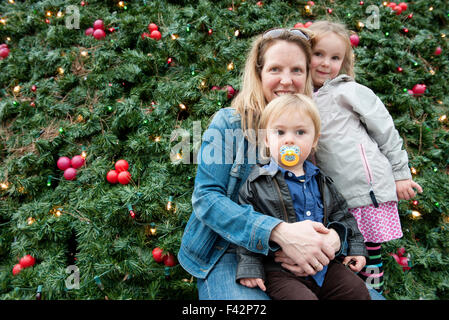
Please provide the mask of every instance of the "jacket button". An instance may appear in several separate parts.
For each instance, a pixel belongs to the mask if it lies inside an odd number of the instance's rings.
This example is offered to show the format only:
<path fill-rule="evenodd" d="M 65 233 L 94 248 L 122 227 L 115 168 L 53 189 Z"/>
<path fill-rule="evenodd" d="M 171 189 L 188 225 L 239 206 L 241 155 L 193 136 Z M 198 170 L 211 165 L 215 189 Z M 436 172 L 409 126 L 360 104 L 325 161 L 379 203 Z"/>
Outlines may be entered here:
<path fill-rule="evenodd" d="M 262 244 L 260 239 L 256 247 L 258 250 L 262 250 L 263 249 L 263 245 Z"/>
<path fill-rule="evenodd" d="M 310 210 L 309 212 L 308 210 L 306 213 L 307 216 L 310 216 L 311 214 Z"/>

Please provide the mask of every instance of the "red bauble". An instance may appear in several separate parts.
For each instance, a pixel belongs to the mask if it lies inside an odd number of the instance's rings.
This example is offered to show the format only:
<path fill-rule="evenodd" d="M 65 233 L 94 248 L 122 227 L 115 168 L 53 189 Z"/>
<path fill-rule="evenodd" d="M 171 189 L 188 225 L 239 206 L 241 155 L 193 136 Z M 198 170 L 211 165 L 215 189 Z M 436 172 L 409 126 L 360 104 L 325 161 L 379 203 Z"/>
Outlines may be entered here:
<path fill-rule="evenodd" d="M 100 40 L 104 38 L 105 38 L 106 34 L 104 30 L 102 29 L 96 29 L 93 33 L 93 37 L 98 40 Z"/>
<path fill-rule="evenodd" d="M 352 34 L 350 37 L 350 41 L 352 46 L 355 47 L 357 47 L 359 43 L 360 40 L 357 34 Z"/>
<path fill-rule="evenodd" d="M 171 253 L 169 253 L 163 256 L 163 262 L 166 266 L 171 267 L 175 266 L 177 263 L 175 256 Z"/>
<path fill-rule="evenodd" d="M 67 168 L 64 172 L 64 178 L 67 180 L 74 180 L 76 177 L 77 172 L 76 169 L 72 168 Z"/>
<path fill-rule="evenodd" d="M 157 30 L 155 30 L 150 33 L 150 38 L 157 40 L 160 40 L 162 36 L 160 32 Z"/>
<path fill-rule="evenodd" d="M 304 24 L 302 23 L 296 23 L 294 26 L 294 28 L 304 28 Z"/>
<path fill-rule="evenodd" d="M 163 250 L 158 247 L 156 247 L 152 252 L 153 258 L 157 263 L 161 263 L 163 260 Z"/>
<path fill-rule="evenodd" d="M 80 168 L 83 164 L 84 164 L 85 160 L 81 155 L 75 155 L 71 160 L 72 167 L 76 169 Z"/>
<path fill-rule="evenodd" d="M 400 6 L 402 10 L 402 11 L 406 11 L 408 7 L 407 3 L 403 2 L 399 3 L 398 6 Z"/>
<path fill-rule="evenodd" d="M 307 28 L 313 24 L 313 22 L 309 21 L 305 23 L 304 26 L 306 28 Z"/>
<path fill-rule="evenodd" d="M 416 84 L 412 89 L 414 95 L 416 96 L 420 96 L 425 93 L 426 89 L 426 85 L 424 84 Z"/>
<path fill-rule="evenodd" d="M 226 86 L 227 90 L 227 99 L 229 99 L 233 98 L 235 94 L 235 90 L 232 86 L 228 85 Z"/>
<path fill-rule="evenodd" d="M 400 15 L 402 12 L 402 8 L 400 6 L 396 6 L 392 8 L 394 12 L 395 10 L 396 14 L 396 15 Z"/>
<path fill-rule="evenodd" d="M 148 30 L 150 33 L 155 30 L 158 30 L 158 26 L 156 24 L 152 23 L 151 22 L 148 26 Z"/>
<path fill-rule="evenodd" d="M 127 171 L 129 169 L 129 165 L 127 161 L 122 159 L 120 160 L 118 160 L 115 164 L 115 168 L 117 172 Z"/>
<path fill-rule="evenodd" d="M 391 2 L 386 6 L 389 7 L 394 8 L 396 5 L 396 3 L 392 2 Z"/>
<path fill-rule="evenodd" d="M 118 174 L 116 170 L 110 170 L 107 174 L 106 178 L 109 183 L 116 184 L 118 181 Z"/>
<path fill-rule="evenodd" d="M 65 170 L 71 167 L 71 162 L 70 158 L 66 157 L 60 157 L 57 162 L 57 166 L 59 169 L 64 171 Z"/>
<path fill-rule="evenodd" d="M 143 32 L 141 35 L 141 39 L 146 39 L 144 38 L 150 37 L 150 34 L 146 32 Z"/>
<path fill-rule="evenodd" d="M 13 267 L 12 272 L 14 276 L 20 273 L 21 270 L 23 269 L 21 265 L 19 264 L 17 264 Z"/>
<path fill-rule="evenodd" d="M 123 171 L 118 174 L 118 181 L 119 183 L 124 185 L 128 184 L 131 180 L 131 174 L 127 171 Z"/>
<path fill-rule="evenodd" d="M 221 90 L 221 88 L 217 86 L 213 86 L 211 89 L 212 91 L 217 90 Z"/>
<path fill-rule="evenodd" d="M 31 90 L 34 92 L 36 92 L 37 88 L 36 85 L 32 85 Z"/>
<path fill-rule="evenodd" d="M 85 35 L 89 36 L 93 34 L 94 30 L 93 28 L 89 28 L 85 30 Z"/>
<path fill-rule="evenodd" d="M 93 29 L 95 30 L 100 29 L 104 30 L 104 22 L 100 19 L 99 19 L 95 21 L 93 25 Z"/>
<path fill-rule="evenodd" d="M 9 56 L 9 52 L 10 52 L 9 48 L 5 47 L 1 48 L 0 49 L 0 58 L 2 58 L 3 59 L 8 57 Z"/>
<path fill-rule="evenodd" d="M 35 262 L 35 258 L 28 254 L 28 255 L 23 256 L 20 260 L 19 263 L 23 269 L 29 267 L 34 266 Z"/>
<path fill-rule="evenodd" d="M 440 55 L 442 52 L 442 48 L 441 47 L 437 47 L 434 52 L 434 55 Z"/>

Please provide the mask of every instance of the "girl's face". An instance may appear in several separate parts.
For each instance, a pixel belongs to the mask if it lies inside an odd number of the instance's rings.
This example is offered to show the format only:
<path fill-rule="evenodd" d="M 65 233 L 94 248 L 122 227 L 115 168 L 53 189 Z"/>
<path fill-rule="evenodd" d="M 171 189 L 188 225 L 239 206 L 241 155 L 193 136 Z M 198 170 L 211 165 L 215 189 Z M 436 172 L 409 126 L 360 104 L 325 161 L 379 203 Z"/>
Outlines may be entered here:
<path fill-rule="evenodd" d="M 264 57 L 264 65 L 261 71 L 261 80 L 264 97 L 268 103 L 276 97 L 285 94 L 304 93 L 307 76 L 307 67 L 306 56 L 302 49 L 297 44 L 281 40 L 278 40 L 266 50 Z"/>
<path fill-rule="evenodd" d="M 320 38 L 312 49 L 312 56 L 310 68 L 313 83 L 315 88 L 318 88 L 322 86 L 326 80 L 337 77 L 340 71 L 345 55 L 346 49 L 346 45 L 343 39 L 338 35 L 334 33 L 328 33 Z"/>

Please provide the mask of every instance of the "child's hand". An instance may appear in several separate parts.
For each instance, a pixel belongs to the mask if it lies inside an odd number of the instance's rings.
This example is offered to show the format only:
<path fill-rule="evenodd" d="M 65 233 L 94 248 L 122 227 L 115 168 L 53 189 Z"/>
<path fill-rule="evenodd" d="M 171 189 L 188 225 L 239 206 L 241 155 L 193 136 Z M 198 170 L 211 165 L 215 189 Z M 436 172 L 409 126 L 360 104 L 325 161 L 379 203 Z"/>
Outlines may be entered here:
<path fill-rule="evenodd" d="M 258 286 L 261 290 L 266 291 L 266 288 L 264 284 L 264 280 L 259 278 L 243 278 L 239 280 L 241 284 L 247 287 L 252 288 L 256 287 Z"/>
<path fill-rule="evenodd" d="M 363 256 L 346 256 L 343 262 L 344 265 L 348 265 L 349 262 L 350 264 L 349 263 L 349 267 L 352 271 L 357 272 L 358 272 L 365 266 L 366 262 L 366 258 Z M 352 261 L 351 260 L 355 262 L 351 263 L 350 263 Z"/>
<path fill-rule="evenodd" d="M 409 200 L 414 197 L 415 197 L 416 193 L 415 194 L 414 187 L 420 193 L 424 192 L 423 191 L 422 187 L 411 179 L 407 179 L 409 180 L 401 180 L 395 181 L 396 185 L 397 195 L 399 200 Z"/>

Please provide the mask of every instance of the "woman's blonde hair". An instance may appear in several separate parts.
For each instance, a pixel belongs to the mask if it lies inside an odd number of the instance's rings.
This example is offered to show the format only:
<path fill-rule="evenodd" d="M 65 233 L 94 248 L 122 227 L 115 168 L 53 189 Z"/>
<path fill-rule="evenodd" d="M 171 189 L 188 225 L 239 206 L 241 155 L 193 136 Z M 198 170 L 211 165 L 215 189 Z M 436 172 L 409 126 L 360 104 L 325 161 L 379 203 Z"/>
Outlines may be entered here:
<path fill-rule="evenodd" d="M 246 60 L 243 76 L 242 87 L 239 93 L 234 99 L 231 105 L 241 116 L 241 127 L 248 140 L 253 143 L 257 143 L 257 130 L 259 126 L 260 116 L 267 103 L 263 93 L 261 78 L 261 72 L 265 63 L 264 58 L 267 50 L 278 41 L 285 41 L 296 44 L 304 53 L 306 57 L 306 70 L 307 74 L 304 94 L 311 96 L 313 91 L 312 81 L 309 70 L 309 66 L 311 59 L 311 46 L 309 40 L 303 37 L 293 34 L 287 30 L 275 38 L 264 38 L 262 34 L 254 40 Z M 304 29 L 300 30 L 309 36 L 309 32 Z"/>
<path fill-rule="evenodd" d="M 309 116 L 314 124 L 315 132 L 315 143 L 320 135 L 321 125 L 321 121 L 319 111 L 313 100 L 308 96 L 301 94 L 287 94 L 274 99 L 266 106 L 261 115 L 259 126 L 260 134 L 260 143 L 265 140 L 269 124 L 279 118 L 283 114 L 290 115 L 294 113 L 299 113 L 304 116 Z M 265 152 L 269 155 L 268 150 L 260 150 Z M 315 152 L 315 146 L 311 149 Z"/>
<path fill-rule="evenodd" d="M 354 56 L 353 51 L 349 37 L 349 32 L 345 25 L 338 22 L 333 22 L 324 20 L 315 22 L 307 28 L 313 33 L 311 38 L 312 50 L 316 44 L 323 36 L 328 34 L 333 33 L 340 37 L 344 42 L 346 46 L 345 54 L 341 68 L 339 74 L 346 74 L 355 79 L 354 66 Z"/>

